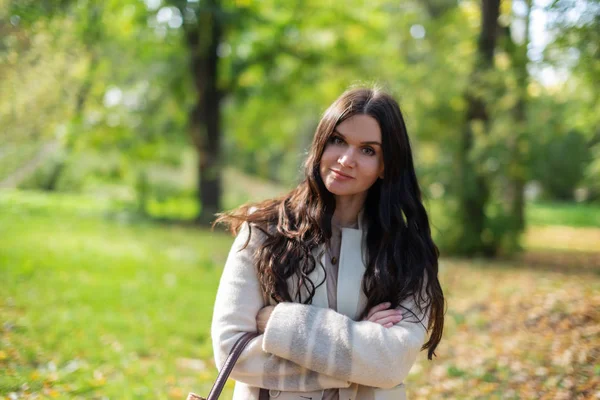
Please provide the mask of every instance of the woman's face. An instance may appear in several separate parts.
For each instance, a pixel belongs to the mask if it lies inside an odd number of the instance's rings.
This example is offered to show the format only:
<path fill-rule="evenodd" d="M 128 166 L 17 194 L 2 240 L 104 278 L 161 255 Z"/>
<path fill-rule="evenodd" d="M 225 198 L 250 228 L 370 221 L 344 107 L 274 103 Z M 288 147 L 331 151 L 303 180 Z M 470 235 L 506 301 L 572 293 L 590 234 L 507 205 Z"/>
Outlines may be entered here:
<path fill-rule="evenodd" d="M 382 178 L 384 170 L 383 155 L 381 145 L 381 133 L 379 125 L 375 119 L 367 115 L 359 114 L 347 119 L 337 126 L 325 147 L 320 163 L 320 175 L 327 189 L 336 196 L 365 195 L 369 188 L 375 183 L 378 178 Z"/>

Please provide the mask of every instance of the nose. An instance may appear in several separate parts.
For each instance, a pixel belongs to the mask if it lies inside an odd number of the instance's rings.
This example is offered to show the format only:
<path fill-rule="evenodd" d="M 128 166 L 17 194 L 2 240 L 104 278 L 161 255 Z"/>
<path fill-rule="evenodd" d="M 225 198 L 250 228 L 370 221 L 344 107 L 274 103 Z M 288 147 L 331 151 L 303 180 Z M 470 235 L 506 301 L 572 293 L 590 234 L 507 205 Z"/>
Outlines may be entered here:
<path fill-rule="evenodd" d="M 352 149 L 348 149 L 348 150 L 341 154 L 339 158 L 338 157 L 338 162 L 341 166 L 346 167 L 354 167 L 355 162 Z"/>

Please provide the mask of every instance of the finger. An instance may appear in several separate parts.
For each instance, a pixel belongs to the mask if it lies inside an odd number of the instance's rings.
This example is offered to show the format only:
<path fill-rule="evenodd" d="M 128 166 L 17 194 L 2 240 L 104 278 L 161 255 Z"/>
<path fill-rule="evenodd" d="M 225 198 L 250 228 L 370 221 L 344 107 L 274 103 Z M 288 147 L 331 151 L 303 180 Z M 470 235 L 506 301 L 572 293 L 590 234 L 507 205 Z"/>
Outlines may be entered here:
<path fill-rule="evenodd" d="M 373 321 L 395 315 L 402 315 L 397 311 L 398 310 L 393 309 L 389 310 L 379 311 L 373 314 L 369 319 L 369 321 Z"/>
<path fill-rule="evenodd" d="M 373 314 L 368 320 L 372 322 L 374 322 L 383 318 L 389 317 L 390 316 L 395 315 L 395 313 L 390 311 L 391 310 L 383 310 L 385 311 L 380 311 Z"/>
<path fill-rule="evenodd" d="M 391 328 L 393 325 L 393 323 L 390 323 L 383 325 L 385 328 Z"/>
<path fill-rule="evenodd" d="M 369 312 L 366 318 L 368 320 L 369 320 L 371 316 L 375 313 L 379 311 L 384 310 L 390 307 L 392 303 L 388 302 L 384 302 L 373 307 Z"/>
<path fill-rule="evenodd" d="M 384 310 L 390 307 L 391 305 L 392 304 L 388 302 L 384 302 L 377 305 L 370 309 L 366 319 L 368 320 L 373 314 L 379 311 Z"/>
<path fill-rule="evenodd" d="M 391 316 L 373 321 L 373 322 L 377 323 L 381 325 L 385 325 L 389 323 L 395 324 L 401 321 L 402 317 L 398 315 L 395 315 Z"/>

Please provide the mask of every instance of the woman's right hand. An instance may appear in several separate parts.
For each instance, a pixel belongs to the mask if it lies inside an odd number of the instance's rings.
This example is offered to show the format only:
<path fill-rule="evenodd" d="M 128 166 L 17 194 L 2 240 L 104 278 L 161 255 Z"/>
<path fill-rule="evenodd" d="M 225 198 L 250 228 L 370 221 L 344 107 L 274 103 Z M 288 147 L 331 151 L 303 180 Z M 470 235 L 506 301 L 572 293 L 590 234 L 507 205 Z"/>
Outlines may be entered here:
<path fill-rule="evenodd" d="M 267 324 L 269 319 L 272 312 L 275 307 L 273 306 L 268 306 L 261 308 L 258 313 L 256 318 L 257 328 L 257 332 L 260 334 L 264 333 Z"/>
<path fill-rule="evenodd" d="M 370 309 L 367 315 L 364 319 L 365 321 L 369 321 L 377 323 L 387 328 L 391 327 L 395 324 L 401 321 L 402 317 L 400 310 L 394 309 L 390 309 L 392 303 L 386 302 L 377 305 Z"/>

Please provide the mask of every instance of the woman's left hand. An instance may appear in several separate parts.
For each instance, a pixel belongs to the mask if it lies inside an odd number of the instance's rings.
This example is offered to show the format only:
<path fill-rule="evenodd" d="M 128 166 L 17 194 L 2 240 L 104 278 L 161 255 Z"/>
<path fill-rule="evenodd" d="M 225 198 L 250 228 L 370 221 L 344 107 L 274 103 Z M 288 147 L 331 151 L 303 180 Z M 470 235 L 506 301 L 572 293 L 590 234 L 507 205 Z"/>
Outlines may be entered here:
<path fill-rule="evenodd" d="M 390 327 L 402 320 L 402 314 L 400 310 L 390 308 L 392 303 L 388 302 L 385 302 L 375 306 L 369 310 L 368 314 L 363 320 L 374 322 L 379 324 L 386 328 L 390 328 Z"/>
<path fill-rule="evenodd" d="M 274 306 L 266 306 L 259 310 L 259 311 L 256 317 L 257 330 L 259 334 L 261 334 L 265 331 L 267 323 L 274 308 Z"/>

